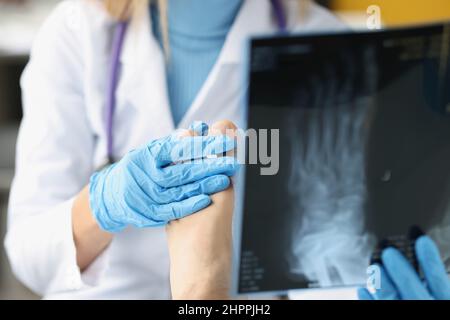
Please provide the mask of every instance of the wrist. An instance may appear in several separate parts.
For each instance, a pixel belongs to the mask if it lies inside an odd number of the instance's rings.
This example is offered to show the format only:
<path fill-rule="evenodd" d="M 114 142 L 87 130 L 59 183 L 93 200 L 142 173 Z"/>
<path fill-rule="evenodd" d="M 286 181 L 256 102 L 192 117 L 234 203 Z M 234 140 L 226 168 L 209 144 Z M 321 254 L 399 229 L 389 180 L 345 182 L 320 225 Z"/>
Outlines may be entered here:
<path fill-rule="evenodd" d="M 108 246 L 112 239 L 112 234 L 105 232 L 100 228 L 91 211 L 89 204 L 89 192 L 87 187 L 82 190 L 75 200 L 72 209 L 72 224 L 74 243 L 77 250 L 77 263 L 81 270 L 84 270 L 95 258 L 102 250 Z"/>
<path fill-rule="evenodd" d="M 92 214 L 92 216 L 99 228 L 106 232 L 113 233 L 118 232 L 123 230 L 125 226 L 122 224 L 115 221 L 110 217 L 109 212 L 108 205 L 105 200 L 104 193 L 107 187 L 106 182 L 109 173 L 113 166 L 111 166 L 101 171 L 94 173 L 91 177 L 90 181 L 88 194 L 90 210 Z"/>

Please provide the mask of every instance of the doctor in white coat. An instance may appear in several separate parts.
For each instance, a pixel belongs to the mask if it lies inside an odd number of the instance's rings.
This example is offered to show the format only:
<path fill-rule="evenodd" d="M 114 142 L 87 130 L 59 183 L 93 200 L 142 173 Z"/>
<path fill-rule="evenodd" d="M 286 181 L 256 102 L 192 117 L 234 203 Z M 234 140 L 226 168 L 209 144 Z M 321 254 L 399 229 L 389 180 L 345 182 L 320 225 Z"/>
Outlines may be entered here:
<path fill-rule="evenodd" d="M 17 149 L 16 176 L 11 190 L 8 231 L 5 243 L 13 271 L 22 282 L 35 292 L 49 299 L 170 299 L 168 251 L 165 230 L 161 227 L 139 228 L 126 228 L 108 237 L 98 236 L 98 243 L 104 242 L 101 250 L 93 246 L 92 258 L 80 264 L 78 248 L 75 240 L 79 222 L 74 214 L 80 194 L 95 171 L 105 163 L 108 140 L 104 121 L 112 36 L 117 22 L 105 9 L 103 1 L 81 0 L 64 0 L 54 11 L 41 29 L 35 42 L 30 61 L 22 77 L 24 116 L 20 131 Z M 239 126 L 243 125 L 241 99 L 244 89 L 241 85 L 243 46 L 248 36 L 276 32 L 277 28 L 270 0 L 242 0 L 218 55 L 201 86 L 185 112 L 175 115 L 167 79 L 167 61 L 158 36 L 152 30 L 152 15 L 148 9 L 134 15 L 125 37 L 125 42 L 120 58 L 121 73 L 116 92 L 116 104 L 114 116 L 114 144 L 112 148 L 115 159 L 120 159 L 131 150 L 151 140 L 169 135 L 178 128 L 186 128 L 194 121 L 214 122 L 221 119 L 229 119 Z M 302 7 L 302 0 L 284 0 L 288 28 L 293 31 L 304 32 L 345 28 L 340 21 L 323 8 L 313 3 Z M 147 2 L 138 0 L 142 5 L 149 6 Z M 94 244 L 96 235 L 90 235 Z"/>

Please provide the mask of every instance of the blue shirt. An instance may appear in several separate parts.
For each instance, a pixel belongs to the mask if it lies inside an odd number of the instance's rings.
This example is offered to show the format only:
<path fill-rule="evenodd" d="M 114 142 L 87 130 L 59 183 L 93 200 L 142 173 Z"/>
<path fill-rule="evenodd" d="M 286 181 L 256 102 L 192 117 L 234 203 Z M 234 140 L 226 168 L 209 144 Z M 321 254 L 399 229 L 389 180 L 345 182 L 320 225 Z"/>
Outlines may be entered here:
<path fill-rule="evenodd" d="M 178 125 L 198 94 L 216 62 L 219 56 L 228 34 L 242 4 L 243 0 L 168 0 L 168 15 L 170 54 L 167 67 L 167 84 L 170 103 L 174 121 Z M 158 9 L 152 8 L 153 29 L 161 44 L 160 19 Z"/>

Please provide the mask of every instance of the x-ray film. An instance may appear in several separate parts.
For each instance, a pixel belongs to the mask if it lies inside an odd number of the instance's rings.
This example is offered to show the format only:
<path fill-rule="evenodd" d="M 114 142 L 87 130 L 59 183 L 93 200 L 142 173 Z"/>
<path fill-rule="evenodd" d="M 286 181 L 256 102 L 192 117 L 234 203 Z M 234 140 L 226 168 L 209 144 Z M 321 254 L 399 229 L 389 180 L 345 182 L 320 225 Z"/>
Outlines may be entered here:
<path fill-rule="evenodd" d="M 446 266 L 450 270 L 450 24 L 376 32 L 311 35 L 252 39 L 249 57 L 248 129 L 279 129 L 279 172 L 274 175 L 262 175 L 260 169 L 264 165 L 247 165 L 245 172 L 245 192 L 240 226 L 241 237 L 237 286 L 239 294 L 294 289 L 336 287 L 364 285 L 367 280 L 367 267 L 378 254 L 377 247 L 381 240 L 399 246 L 406 255 L 413 255 L 409 235 L 411 228 L 420 228 L 437 242 Z"/>

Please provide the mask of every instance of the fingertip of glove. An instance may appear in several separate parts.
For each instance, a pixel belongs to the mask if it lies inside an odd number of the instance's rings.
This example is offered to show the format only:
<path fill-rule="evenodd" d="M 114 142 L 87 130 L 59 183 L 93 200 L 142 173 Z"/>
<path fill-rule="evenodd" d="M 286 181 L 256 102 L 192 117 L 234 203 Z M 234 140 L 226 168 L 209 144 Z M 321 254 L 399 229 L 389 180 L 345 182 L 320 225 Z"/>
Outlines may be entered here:
<path fill-rule="evenodd" d="M 384 265 L 385 264 L 388 262 L 398 259 L 399 259 L 400 255 L 401 255 L 399 251 L 393 247 L 388 247 L 384 249 L 381 255 L 381 257 Z"/>
<path fill-rule="evenodd" d="M 418 237 L 415 243 L 417 249 L 425 247 L 434 247 L 434 243 L 430 237 L 426 235 L 425 235 Z"/>
<path fill-rule="evenodd" d="M 416 253 L 419 259 L 422 257 L 426 257 L 430 255 L 430 254 L 434 254 L 439 257 L 439 251 L 436 245 L 432 239 L 429 236 L 425 235 L 420 237 L 416 240 L 415 245 Z"/>
<path fill-rule="evenodd" d="M 229 187 L 231 182 L 230 178 L 228 176 L 224 175 L 220 175 L 216 178 L 218 179 L 218 184 L 221 188 L 223 190 Z"/>
<path fill-rule="evenodd" d="M 196 203 L 196 207 L 200 210 L 210 205 L 212 201 L 210 197 L 207 195 L 201 195 Z"/>
<path fill-rule="evenodd" d="M 227 175 L 223 174 L 216 174 L 218 175 L 211 176 L 210 179 L 215 180 L 213 181 L 219 184 L 223 184 L 228 183 L 229 179 L 229 177 Z"/>
<path fill-rule="evenodd" d="M 189 130 L 191 130 L 195 132 L 197 134 L 201 136 L 209 134 L 208 133 L 209 127 L 205 122 L 199 121 L 195 121 L 189 126 Z"/>
<path fill-rule="evenodd" d="M 220 174 L 220 175 L 211 176 L 204 181 L 203 187 L 203 191 L 207 194 L 212 194 L 223 191 L 224 190 L 228 188 L 230 184 L 230 179 L 228 176 Z"/>

